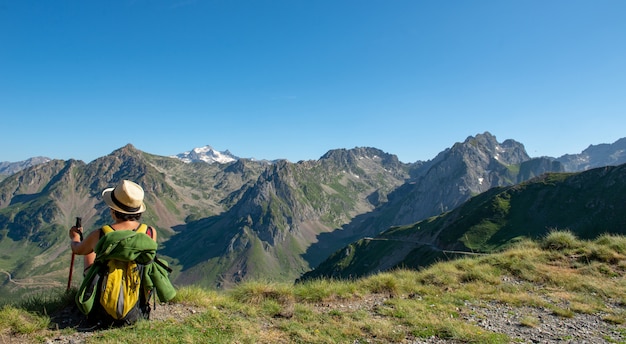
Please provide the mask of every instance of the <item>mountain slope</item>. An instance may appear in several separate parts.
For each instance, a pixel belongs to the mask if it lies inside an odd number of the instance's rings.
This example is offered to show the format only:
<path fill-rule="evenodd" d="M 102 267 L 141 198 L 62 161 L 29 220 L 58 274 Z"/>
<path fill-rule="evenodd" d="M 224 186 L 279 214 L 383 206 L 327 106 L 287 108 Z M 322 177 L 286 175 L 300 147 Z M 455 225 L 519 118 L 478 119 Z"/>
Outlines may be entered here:
<path fill-rule="evenodd" d="M 532 159 L 528 156 L 522 144 L 510 139 L 499 144 L 495 136 L 486 132 L 473 137 L 469 137 L 463 142 L 457 143 L 450 148 L 445 150 L 429 161 L 412 165 L 409 172 L 413 178 L 387 195 L 388 201 L 382 203 L 371 212 L 361 214 L 344 226 L 341 231 L 321 234 L 318 242 L 308 248 L 307 255 L 312 255 L 319 250 L 334 252 L 348 243 L 369 236 L 374 236 L 392 226 L 410 224 L 455 208 L 473 196 L 495 187 L 515 184 L 546 172 L 563 170 L 559 163 L 546 158 Z"/>
<path fill-rule="evenodd" d="M 303 279 L 323 277 L 356 277 L 396 267 L 420 268 L 436 261 L 450 258 L 463 253 L 490 252 L 501 249 L 521 238 L 540 238 L 553 229 L 568 229 L 581 238 L 591 239 L 604 232 L 626 235 L 626 164 L 615 167 L 603 167 L 579 173 L 551 173 L 521 184 L 507 187 L 497 187 L 474 197 L 453 211 L 406 226 L 394 227 L 373 238 L 364 239 L 354 243 L 335 253 L 315 270 L 304 275 Z"/>
<path fill-rule="evenodd" d="M 357 214 L 372 210 L 375 206 L 367 197 L 376 192 L 382 198 L 407 178 L 406 166 L 398 161 L 396 157 L 372 148 L 356 148 L 351 150 L 336 150 L 328 153 L 317 161 L 309 161 L 293 164 L 286 161 L 277 162 L 269 167 L 230 210 L 218 216 L 189 224 L 187 230 L 173 238 L 165 245 L 164 254 L 178 258 L 183 269 L 176 281 L 212 286 L 228 286 L 246 278 L 267 277 L 283 280 L 293 280 L 310 268 L 312 259 L 323 260 L 331 251 L 319 250 L 315 256 L 304 256 L 305 251 L 315 240 L 318 233 L 330 232 L 349 221 Z"/>

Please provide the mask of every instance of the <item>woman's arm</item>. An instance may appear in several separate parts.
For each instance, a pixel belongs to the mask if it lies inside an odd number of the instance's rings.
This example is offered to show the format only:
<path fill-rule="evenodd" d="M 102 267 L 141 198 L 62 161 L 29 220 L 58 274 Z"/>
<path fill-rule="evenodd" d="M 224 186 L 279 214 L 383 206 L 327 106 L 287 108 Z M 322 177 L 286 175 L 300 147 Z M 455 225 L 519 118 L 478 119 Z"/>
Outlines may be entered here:
<path fill-rule="evenodd" d="M 94 231 L 87 236 L 83 241 L 80 241 L 80 236 L 79 232 L 82 232 L 82 228 L 78 228 L 74 226 L 70 229 L 69 234 L 71 241 L 72 239 L 71 246 L 72 252 L 79 255 L 87 255 L 93 251 L 99 239 L 100 235 L 100 231 L 98 230 Z"/>

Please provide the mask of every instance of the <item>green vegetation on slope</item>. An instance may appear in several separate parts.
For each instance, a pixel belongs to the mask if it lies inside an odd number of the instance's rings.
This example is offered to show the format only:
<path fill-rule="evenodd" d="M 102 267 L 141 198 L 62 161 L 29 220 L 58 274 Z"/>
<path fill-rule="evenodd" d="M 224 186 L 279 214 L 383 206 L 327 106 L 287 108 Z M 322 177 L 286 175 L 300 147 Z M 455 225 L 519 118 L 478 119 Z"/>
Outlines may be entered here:
<path fill-rule="evenodd" d="M 591 241 L 581 240 L 568 231 L 554 231 L 537 241 L 524 240 L 502 252 L 439 263 L 421 271 L 397 270 L 350 281 L 314 280 L 294 285 L 257 280 L 244 283 L 226 293 L 191 287 L 181 288 L 175 302 L 191 305 L 203 310 L 183 319 L 173 316 L 163 321 L 145 321 L 131 327 L 97 332 L 87 338 L 87 342 L 100 343 L 134 342 L 157 343 L 174 341 L 184 343 L 206 342 L 217 343 L 345 343 L 366 342 L 379 343 L 411 341 L 433 337 L 479 343 L 509 343 L 516 340 L 503 333 L 495 333 L 480 327 L 478 322 L 466 320 L 478 309 L 496 304 L 522 310 L 526 307 L 550 310 L 556 317 L 571 318 L 578 314 L 595 314 L 624 341 L 626 331 L 626 236 L 603 235 Z M 5 305 L 0 311 L 0 336 L 1 340 L 43 341 L 60 335 L 46 314 L 52 313 L 53 301 L 31 301 L 23 304 Z M 519 326 L 535 326 L 540 320 L 529 315 L 519 317 Z M 72 330 L 64 330 L 64 335 L 72 335 Z"/>
<path fill-rule="evenodd" d="M 360 277 L 398 267 L 417 269 L 429 266 L 433 262 L 455 258 L 460 254 L 487 253 L 497 252 L 520 240 L 541 238 L 552 229 L 567 229 L 580 238 L 588 239 L 603 233 L 626 235 L 626 165 L 615 167 L 600 168 L 580 173 L 551 173 L 527 182 L 513 186 L 493 188 L 472 198 L 455 210 L 409 225 L 392 227 L 375 238 L 357 241 L 336 252 L 314 270 L 306 273 L 301 279 L 325 277 L 348 278 Z"/>

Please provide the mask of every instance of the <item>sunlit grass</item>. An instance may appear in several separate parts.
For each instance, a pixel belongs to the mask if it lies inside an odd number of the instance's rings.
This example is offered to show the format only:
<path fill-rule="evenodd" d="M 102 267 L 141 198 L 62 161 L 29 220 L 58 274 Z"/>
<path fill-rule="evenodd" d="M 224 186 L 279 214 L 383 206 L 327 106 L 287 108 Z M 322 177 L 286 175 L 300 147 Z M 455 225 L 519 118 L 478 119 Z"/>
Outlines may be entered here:
<path fill-rule="evenodd" d="M 508 307 L 532 307 L 550 310 L 553 315 L 568 319 L 580 314 L 601 314 L 604 322 L 618 326 L 625 324 L 626 288 L 624 253 L 626 240 L 617 236 L 603 236 L 593 241 L 578 240 L 569 233 L 554 231 L 538 242 L 521 241 L 509 250 L 491 255 L 470 257 L 436 264 L 427 269 L 416 271 L 402 269 L 378 274 L 357 280 L 315 280 L 294 284 L 258 280 L 245 282 L 228 291 L 213 291 L 191 286 L 180 288 L 174 302 L 195 306 L 199 311 L 182 319 L 168 319 L 161 321 L 143 321 L 130 327 L 98 332 L 89 337 L 89 342 L 102 343 L 136 342 L 149 343 L 175 342 L 180 343 L 300 343 L 411 342 L 417 339 L 435 337 L 463 342 L 490 343 L 510 343 L 512 339 L 503 334 L 491 332 L 465 320 L 468 300 L 474 305 L 489 304 L 502 304 Z M 57 307 L 67 301 L 64 296 L 42 296 L 29 299 L 21 305 L 4 307 L 0 311 L 0 336 L 25 336 L 35 341 L 54 336 L 54 331 L 49 330 L 49 319 L 42 310 Z M 539 318 L 526 314 L 519 319 L 519 325 L 533 328 L 539 326 Z"/>
<path fill-rule="evenodd" d="M 0 310 L 0 333 L 4 333 L 6 332 L 14 334 L 31 334 L 46 329 L 49 323 L 49 318 L 46 316 L 37 315 L 31 312 L 8 305 L 2 307 Z"/>

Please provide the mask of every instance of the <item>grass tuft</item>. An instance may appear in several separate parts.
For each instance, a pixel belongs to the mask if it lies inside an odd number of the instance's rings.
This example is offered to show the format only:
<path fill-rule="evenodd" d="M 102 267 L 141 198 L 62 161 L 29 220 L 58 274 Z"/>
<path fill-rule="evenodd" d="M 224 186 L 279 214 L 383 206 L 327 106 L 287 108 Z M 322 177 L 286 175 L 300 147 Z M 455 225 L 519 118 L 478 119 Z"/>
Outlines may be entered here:
<path fill-rule="evenodd" d="M 606 246 L 609 248 L 622 255 L 626 255 L 626 236 L 622 236 L 611 234 L 603 234 L 597 238 L 594 242 L 599 245 Z"/>
<path fill-rule="evenodd" d="M 520 320 L 520 325 L 522 326 L 534 328 L 540 325 L 540 321 L 537 317 L 529 316 L 523 316 Z"/>
<path fill-rule="evenodd" d="M 582 247 L 582 243 L 571 231 L 567 230 L 551 230 L 547 235 L 542 242 L 542 249 L 558 251 L 571 250 Z"/>
<path fill-rule="evenodd" d="M 30 334 L 46 329 L 49 324 L 50 319 L 46 316 L 37 315 L 31 312 L 8 305 L 1 308 L 0 311 L 0 333 L 8 332 L 14 334 Z"/>
<path fill-rule="evenodd" d="M 42 315 L 46 315 L 51 314 L 62 308 L 74 303 L 74 299 L 77 291 L 76 289 L 70 289 L 69 291 L 65 292 L 52 291 L 44 292 L 27 296 L 19 302 L 19 308 Z"/>
<path fill-rule="evenodd" d="M 279 303 L 292 303 L 294 299 L 292 292 L 292 288 L 283 283 L 267 282 L 258 280 L 256 281 L 247 281 L 233 289 L 230 293 L 231 297 L 238 302 L 255 305 L 259 305 L 268 300 L 275 301 Z"/>
<path fill-rule="evenodd" d="M 361 284 L 371 293 L 383 294 L 387 294 L 392 296 L 396 296 L 400 292 L 399 288 L 398 281 L 394 274 L 388 273 L 380 273 L 363 279 Z"/>

